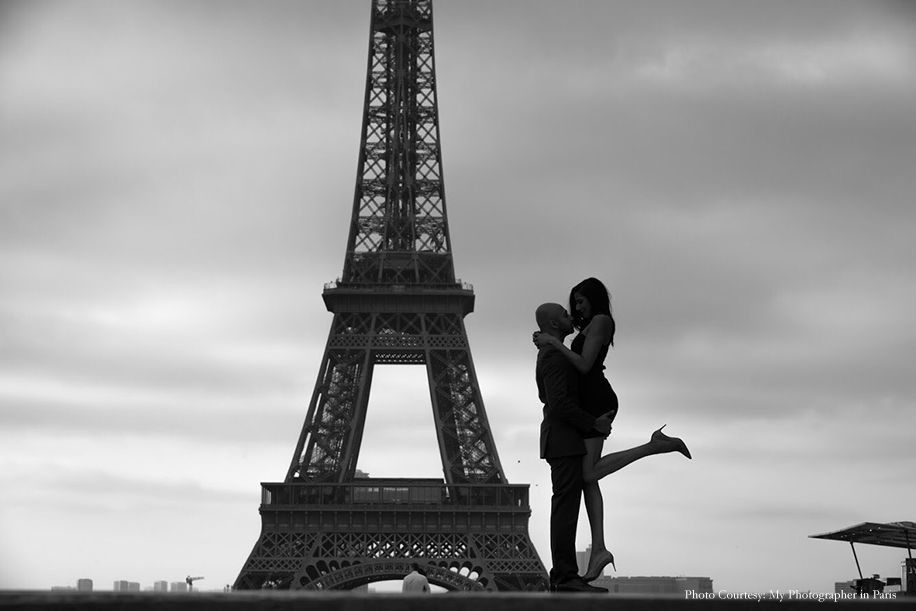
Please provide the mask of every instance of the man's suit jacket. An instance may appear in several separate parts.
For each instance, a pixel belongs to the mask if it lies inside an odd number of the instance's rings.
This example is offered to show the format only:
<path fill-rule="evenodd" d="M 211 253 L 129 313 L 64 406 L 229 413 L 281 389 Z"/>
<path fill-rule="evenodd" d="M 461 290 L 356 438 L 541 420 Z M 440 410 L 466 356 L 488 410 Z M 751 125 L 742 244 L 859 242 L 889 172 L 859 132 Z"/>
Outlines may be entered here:
<path fill-rule="evenodd" d="M 544 404 L 540 438 L 540 450 L 541 458 L 551 458 L 582 455 L 586 454 L 586 448 L 583 440 L 583 436 L 593 436 L 596 432 L 594 428 L 596 418 L 581 408 L 579 397 L 579 373 L 558 349 L 548 346 L 539 351 L 536 370 L 536 377 L 540 399 Z"/>

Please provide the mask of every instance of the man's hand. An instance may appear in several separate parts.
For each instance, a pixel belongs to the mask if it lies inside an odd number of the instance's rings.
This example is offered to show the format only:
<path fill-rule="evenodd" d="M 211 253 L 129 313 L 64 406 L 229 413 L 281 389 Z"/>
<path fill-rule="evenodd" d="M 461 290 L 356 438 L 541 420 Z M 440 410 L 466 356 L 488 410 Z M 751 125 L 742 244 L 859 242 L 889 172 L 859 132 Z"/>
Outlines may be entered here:
<path fill-rule="evenodd" d="M 545 346 L 552 346 L 558 348 L 564 346 L 563 342 L 545 332 L 535 331 L 532 336 L 532 341 L 539 349 Z"/>
<path fill-rule="evenodd" d="M 617 410 L 612 410 L 602 415 L 597 418 L 594 427 L 598 432 L 606 436 L 610 434 L 612 426 L 611 425 L 616 414 Z"/>

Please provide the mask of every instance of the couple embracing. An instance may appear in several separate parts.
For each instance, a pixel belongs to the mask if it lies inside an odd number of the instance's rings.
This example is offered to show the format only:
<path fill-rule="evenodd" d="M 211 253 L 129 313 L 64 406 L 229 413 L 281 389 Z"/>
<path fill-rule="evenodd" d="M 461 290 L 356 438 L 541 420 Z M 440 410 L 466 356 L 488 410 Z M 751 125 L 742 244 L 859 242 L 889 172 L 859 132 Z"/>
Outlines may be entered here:
<path fill-rule="evenodd" d="M 615 329 L 608 290 L 599 280 L 589 277 L 570 291 L 569 312 L 560 304 L 546 303 L 537 308 L 535 315 L 539 330 L 532 336 L 539 349 L 536 373 L 539 396 L 544 404 L 540 438 L 540 455 L 550 464 L 552 487 L 550 526 L 551 559 L 550 586 L 551 591 L 586 592 L 604 592 L 608 590 L 590 585 L 614 559 L 604 542 L 603 499 L 598 481 L 641 458 L 656 454 L 678 452 L 691 459 L 689 451 L 682 440 L 665 435 L 661 428 L 652 433 L 649 443 L 601 456 L 604 441 L 608 436 L 618 408 L 617 396 L 604 374 L 604 360 L 613 342 Z M 576 559 L 575 538 L 581 500 L 583 496 L 591 532 L 591 553 L 586 574 L 579 577 Z M 562 342 L 573 330 L 579 330 L 569 349 Z"/>

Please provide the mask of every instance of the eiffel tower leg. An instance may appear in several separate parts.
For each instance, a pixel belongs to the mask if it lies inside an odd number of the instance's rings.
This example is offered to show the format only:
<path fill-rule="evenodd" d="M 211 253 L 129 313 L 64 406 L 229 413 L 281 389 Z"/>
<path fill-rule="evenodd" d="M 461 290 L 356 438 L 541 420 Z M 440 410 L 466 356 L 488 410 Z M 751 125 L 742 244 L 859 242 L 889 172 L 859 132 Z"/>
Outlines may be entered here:
<path fill-rule="evenodd" d="M 372 315 L 337 314 L 334 321 L 317 382 L 299 441 L 296 447 L 286 480 L 319 481 L 344 481 L 354 476 L 364 427 L 374 364 L 367 337 L 362 334 L 349 334 L 341 331 L 354 329 L 354 324 L 363 329 L 370 327 Z"/>
<path fill-rule="evenodd" d="M 501 467 L 479 389 L 463 322 L 458 314 L 433 314 L 426 314 L 425 327 L 436 333 L 430 334 L 427 364 L 433 410 L 446 479 L 450 482 L 505 483 Z"/>

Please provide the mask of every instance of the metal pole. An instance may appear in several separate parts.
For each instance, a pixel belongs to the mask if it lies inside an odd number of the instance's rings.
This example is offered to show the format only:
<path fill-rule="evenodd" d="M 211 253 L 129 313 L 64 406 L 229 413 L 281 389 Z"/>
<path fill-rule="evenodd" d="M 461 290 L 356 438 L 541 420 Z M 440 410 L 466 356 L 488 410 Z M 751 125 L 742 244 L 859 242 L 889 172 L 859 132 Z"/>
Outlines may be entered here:
<path fill-rule="evenodd" d="M 906 526 L 903 526 L 902 529 L 906 540 L 909 562 L 905 563 L 906 567 L 905 573 L 906 583 L 905 581 L 906 592 L 916 594 L 916 566 L 914 566 L 911 546 Z"/>
<path fill-rule="evenodd" d="M 851 540 L 850 543 L 856 563 L 860 579 L 863 579 L 863 577 L 859 563 L 854 546 L 854 544 Z"/>

